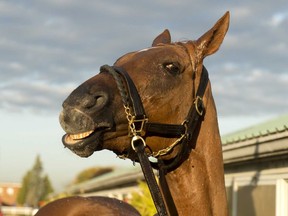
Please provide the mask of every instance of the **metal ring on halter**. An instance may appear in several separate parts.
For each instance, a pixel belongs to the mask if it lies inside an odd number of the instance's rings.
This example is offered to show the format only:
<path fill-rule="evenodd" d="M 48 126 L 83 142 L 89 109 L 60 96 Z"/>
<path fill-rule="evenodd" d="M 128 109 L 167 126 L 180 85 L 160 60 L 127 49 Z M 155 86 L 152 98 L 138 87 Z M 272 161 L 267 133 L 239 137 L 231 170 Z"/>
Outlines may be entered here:
<path fill-rule="evenodd" d="M 137 148 L 136 148 L 135 144 L 137 141 L 141 141 L 143 144 L 144 149 L 146 147 L 146 143 L 144 139 L 140 136 L 136 135 L 134 135 L 131 140 L 131 146 L 133 150 L 137 152 Z"/>
<path fill-rule="evenodd" d="M 201 116 L 203 115 L 203 109 L 204 111 L 203 106 L 203 99 L 199 96 L 197 96 L 194 101 L 195 108 L 198 114 Z"/>

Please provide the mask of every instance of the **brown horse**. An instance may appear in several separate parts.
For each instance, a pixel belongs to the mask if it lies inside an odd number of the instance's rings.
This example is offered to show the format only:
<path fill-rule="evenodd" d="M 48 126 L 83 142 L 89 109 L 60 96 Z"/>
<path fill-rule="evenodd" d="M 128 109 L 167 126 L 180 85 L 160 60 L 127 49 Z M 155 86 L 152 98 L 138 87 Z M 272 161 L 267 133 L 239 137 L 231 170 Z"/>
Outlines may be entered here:
<path fill-rule="evenodd" d="M 152 47 L 124 55 L 115 62 L 114 66 L 127 72 L 133 81 L 142 100 L 146 115 L 145 122 L 158 122 L 164 124 L 181 124 L 187 121 L 186 117 L 191 107 L 198 106 L 199 101 L 203 103 L 205 109 L 204 113 L 197 111 L 201 117 L 197 123 L 193 134 L 184 150 L 189 153 L 176 167 L 166 173 L 166 179 L 179 215 L 205 215 L 222 216 L 227 215 L 227 206 L 225 188 L 221 142 L 219 133 L 216 110 L 211 90 L 210 81 L 204 90 L 203 97 L 196 97 L 196 93 L 199 88 L 201 77 L 204 72 L 203 59 L 209 55 L 214 54 L 219 48 L 228 29 L 229 23 L 229 12 L 227 12 L 214 26 L 197 40 L 171 43 L 170 31 L 166 30 L 153 41 Z M 111 74 L 103 72 L 89 79 L 72 92 L 70 96 L 63 102 L 63 110 L 60 116 L 61 125 L 67 134 L 63 138 L 64 145 L 78 155 L 84 157 L 88 157 L 95 151 L 106 149 L 113 151 L 118 155 L 124 155 L 132 160 L 137 162 L 137 156 L 131 147 L 128 132 L 129 109 L 123 107 L 123 101 L 114 78 Z M 186 133 L 181 138 L 156 136 L 146 136 L 144 133 L 143 137 L 147 145 L 147 154 L 151 154 L 168 164 L 180 155 L 183 149 L 182 140 L 188 138 Z"/>
<path fill-rule="evenodd" d="M 106 197 L 79 197 L 73 196 L 75 197 L 70 197 L 59 199 L 48 204 L 43 207 L 37 212 L 35 216 L 99 216 L 103 215 L 108 216 L 141 216 L 133 207 L 126 203 L 118 200 Z"/>

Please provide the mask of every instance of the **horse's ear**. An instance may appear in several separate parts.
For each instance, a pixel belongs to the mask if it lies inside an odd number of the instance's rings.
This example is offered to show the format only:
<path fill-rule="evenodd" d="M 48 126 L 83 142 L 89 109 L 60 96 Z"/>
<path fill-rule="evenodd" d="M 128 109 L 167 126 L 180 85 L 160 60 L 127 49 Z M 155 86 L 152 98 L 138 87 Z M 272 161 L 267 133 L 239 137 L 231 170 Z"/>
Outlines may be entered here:
<path fill-rule="evenodd" d="M 214 26 L 197 40 L 196 42 L 198 50 L 198 53 L 202 56 L 198 56 L 202 59 L 209 55 L 210 55 L 216 52 L 219 48 L 225 36 L 229 26 L 230 14 L 228 10 L 224 15 L 224 16 L 220 18 Z"/>
<path fill-rule="evenodd" d="M 155 38 L 152 44 L 152 46 L 156 46 L 156 45 L 161 43 L 163 44 L 167 44 L 171 43 L 171 37 L 170 33 L 168 29 L 165 29 L 162 33 Z"/>

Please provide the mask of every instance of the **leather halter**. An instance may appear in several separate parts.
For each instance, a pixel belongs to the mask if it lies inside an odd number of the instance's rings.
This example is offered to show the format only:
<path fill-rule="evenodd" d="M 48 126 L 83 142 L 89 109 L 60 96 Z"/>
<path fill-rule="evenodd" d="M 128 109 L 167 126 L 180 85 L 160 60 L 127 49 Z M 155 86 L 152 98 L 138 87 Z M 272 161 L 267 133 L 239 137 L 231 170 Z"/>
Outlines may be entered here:
<path fill-rule="evenodd" d="M 201 118 L 205 113 L 203 98 L 208 82 L 208 72 L 204 66 L 203 66 L 199 85 L 193 103 L 186 118 L 182 124 L 167 124 L 150 122 L 146 114 L 140 97 L 134 83 L 126 71 L 120 67 L 104 65 L 100 68 L 100 72 L 108 72 L 114 77 L 121 96 L 129 126 L 129 136 L 131 136 L 131 147 L 136 152 L 144 175 L 151 193 L 157 211 L 160 216 L 164 216 L 168 215 L 165 204 L 158 186 L 155 179 L 151 166 L 159 170 L 160 178 L 160 183 L 166 204 L 169 209 L 170 214 L 178 215 L 177 210 L 174 203 L 165 178 L 166 173 L 172 171 L 182 164 L 188 157 L 192 148 L 189 144 L 193 136 L 195 130 Z M 155 153 L 147 154 L 145 150 L 146 146 L 145 138 L 149 136 L 154 136 L 174 138 L 178 138 L 172 145 Z M 180 151 L 175 158 L 165 161 L 158 157 L 162 156 L 167 154 L 177 145 L 181 145 Z M 149 162 L 148 155 L 159 158 L 157 163 Z"/>

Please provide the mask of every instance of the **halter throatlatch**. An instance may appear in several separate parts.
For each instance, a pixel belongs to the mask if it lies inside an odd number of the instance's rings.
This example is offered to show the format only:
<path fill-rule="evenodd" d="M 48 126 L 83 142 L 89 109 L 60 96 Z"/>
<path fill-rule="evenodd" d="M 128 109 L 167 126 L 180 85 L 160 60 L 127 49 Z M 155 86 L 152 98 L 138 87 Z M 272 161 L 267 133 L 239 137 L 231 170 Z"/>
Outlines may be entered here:
<path fill-rule="evenodd" d="M 145 112 L 140 96 L 134 83 L 126 71 L 120 67 L 104 65 L 100 68 L 100 72 L 108 72 L 113 76 L 117 84 L 118 89 L 120 93 L 128 122 L 129 131 L 129 135 L 131 138 L 131 147 L 137 154 L 144 176 L 146 180 L 159 216 L 164 216 L 168 215 L 164 201 L 154 175 L 151 165 L 155 168 L 159 169 L 160 177 L 160 183 L 170 215 L 178 215 L 176 208 L 165 178 L 166 173 L 177 168 L 189 155 L 192 148 L 189 144 L 193 136 L 195 130 L 199 122 L 199 119 L 203 116 L 205 111 L 203 102 L 203 98 L 208 82 L 208 73 L 205 67 L 203 66 L 199 85 L 193 103 L 186 118 L 182 124 L 167 124 L 150 122 Z M 157 152 L 152 152 L 147 155 L 145 150 L 146 146 L 145 138 L 149 136 L 155 136 L 173 138 L 177 138 L 176 141 L 169 146 Z M 180 152 L 178 153 L 176 157 L 167 161 L 162 160 L 160 157 L 166 155 L 172 151 L 175 146 L 179 145 L 181 144 Z M 148 156 L 154 157 L 158 158 L 158 163 L 153 163 L 149 161 Z"/>

